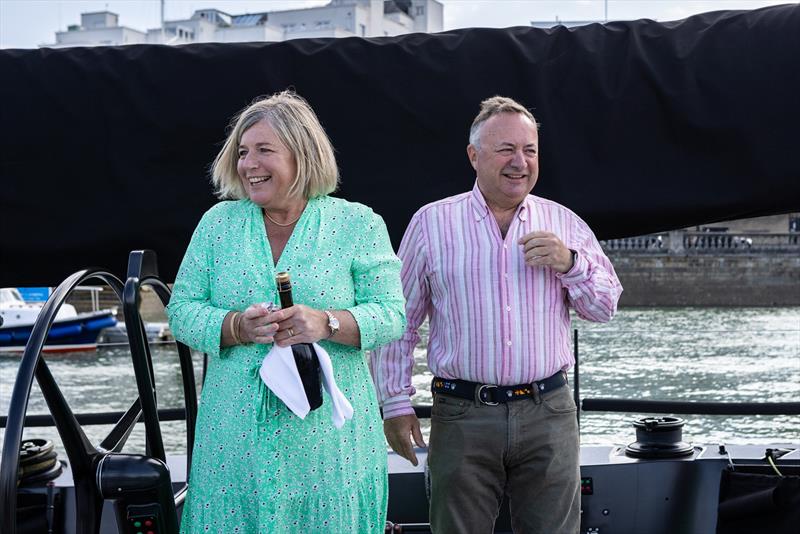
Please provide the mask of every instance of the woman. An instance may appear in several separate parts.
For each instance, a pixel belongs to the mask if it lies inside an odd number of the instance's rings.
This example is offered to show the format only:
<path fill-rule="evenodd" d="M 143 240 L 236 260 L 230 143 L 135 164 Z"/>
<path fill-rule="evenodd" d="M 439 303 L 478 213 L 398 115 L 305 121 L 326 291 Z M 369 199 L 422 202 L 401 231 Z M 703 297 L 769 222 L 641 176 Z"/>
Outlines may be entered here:
<path fill-rule="evenodd" d="M 200 405 L 189 490 L 182 517 L 181 532 L 272 533 L 323 532 L 352 533 L 383 532 L 387 499 L 386 451 L 379 414 L 364 351 L 398 338 L 404 329 L 404 305 L 399 275 L 400 263 L 394 254 L 382 219 L 365 206 L 326 196 L 337 188 L 338 172 L 331 144 L 308 102 L 289 91 L 254 102 L 234 119 L 232 130 L 212 167 L 213 181 L 220 198 L 236 200 L 219 202 L 205 214 L 196 229 L 179 270 L 167 312 L 174 337 L 207 354 L 209 363 Z M 258 369 L 273 343 L 282 346 L 318 342 L 331 356 L 336 382 L 355 410 L 354 417 L 338 430 L 331 424 L 331 401 L 300 420 L 262 383 Z M 262 303 L 279 303 L 274 275 L 282 270 L 291 274 L 295 306 L 273 313 Z"/>

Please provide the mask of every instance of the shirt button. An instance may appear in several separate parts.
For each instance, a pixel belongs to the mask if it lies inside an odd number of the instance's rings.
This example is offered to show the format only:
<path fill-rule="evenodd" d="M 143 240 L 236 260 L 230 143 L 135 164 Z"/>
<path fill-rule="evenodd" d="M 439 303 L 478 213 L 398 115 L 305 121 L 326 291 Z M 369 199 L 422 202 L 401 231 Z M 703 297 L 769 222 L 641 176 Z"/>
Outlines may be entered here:
<path fill-rule="evenodd" d="M 507 306 L 506 309 L 506 311 L 511 311 L 511 307 L 509 306 Z"/>
<path fill-rule="evenodd" d="M 503 247 L 505 249 L 507 249 L 508 248 L 506 244 L 504 244 Z"/>
<path fill-rule="evenodd" d="M 508 342 L 507 340 L 507 346 L 511 346 L 512 344 L 513 343 L 509 340 Z"/>

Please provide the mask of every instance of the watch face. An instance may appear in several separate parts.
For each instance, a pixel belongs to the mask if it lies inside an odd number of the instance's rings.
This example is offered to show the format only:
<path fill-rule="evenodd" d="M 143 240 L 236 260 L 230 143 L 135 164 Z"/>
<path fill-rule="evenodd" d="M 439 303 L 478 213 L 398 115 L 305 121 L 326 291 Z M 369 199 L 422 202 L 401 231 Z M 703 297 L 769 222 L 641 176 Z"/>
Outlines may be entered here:
<path fill-rule="evenodd" d="M 328 316 L 329 321 L 328 322 L 329 327 L 334 331 L 339 329 L 340 325 L 338 318 L 331 313 L 329 312 L 325 312 Z"/>

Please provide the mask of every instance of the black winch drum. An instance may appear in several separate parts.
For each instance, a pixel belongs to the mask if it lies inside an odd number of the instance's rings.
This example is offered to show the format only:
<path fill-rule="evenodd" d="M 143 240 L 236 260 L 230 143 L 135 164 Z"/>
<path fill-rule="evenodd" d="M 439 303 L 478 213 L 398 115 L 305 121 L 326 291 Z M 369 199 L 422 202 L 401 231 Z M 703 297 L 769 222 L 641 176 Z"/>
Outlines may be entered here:
<path fill-rule="evenodd" d="M 633 422 L 636 432 L 637 441 L 628 445 L 625 450 L 626 455 L 630 457 L 651 459 L 672 458 L 686 456 L 693 453 L 693 447 L 682 440 L 682 428 L 685 424 L 683 419 L 672 417 L 663 417 L 659 418 L 647 417 Z"/>
<path fill-rule="evenodd" d="M 58 477 L 62 471 L 62 465 L 58 458 L 52 441 L 43 439 L 29 439 L 21 443 L 17 485 L 26 487 L 43 485 L 47 482 Z"/>

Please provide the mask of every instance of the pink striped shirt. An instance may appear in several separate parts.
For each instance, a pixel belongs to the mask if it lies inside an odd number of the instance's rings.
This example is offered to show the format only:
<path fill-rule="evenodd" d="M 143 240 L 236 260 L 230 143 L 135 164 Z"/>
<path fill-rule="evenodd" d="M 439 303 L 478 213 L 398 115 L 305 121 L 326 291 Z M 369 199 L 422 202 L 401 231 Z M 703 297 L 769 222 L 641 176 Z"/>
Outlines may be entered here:
<path fill-rule="evenodd" d="M 543 379 L 574 364 L 570 343 L 570 305 L 582 319 L 604 323 L 613 317 L 622 288 L 612 266 L 587 224 L 570 210 L 552 201 L 530 195 L 520 204 L 504 239 L 476 183 L 472 191 L 431 203 L 419 210 L 410 221 L 398 252 L 403 264 L 401 276 L 406 300 L 407 328 L 399 340 L 372 352 L 372 370 L 385 419 L 413 413 L 410 398 L 416 391 L 411 384 L 414 348 L 419 340 L 418 327 L 429 316 L 428 366 L 435 376 L 490 384 L 513 385 Z M 530 267 L 525 264 L 522 248 L 517 242 L 524 235 L 536 230 L 552 232 L 577 253 L 574 267 L 564 275 L 546 267 Z"/>

